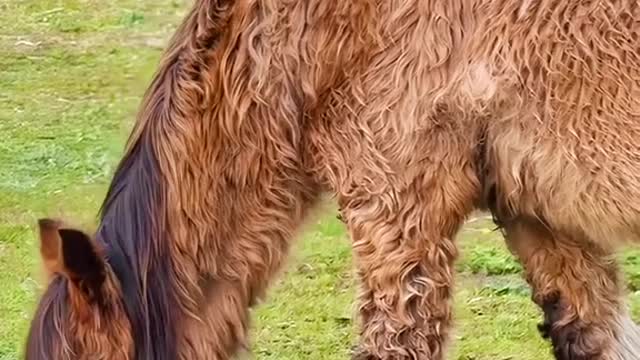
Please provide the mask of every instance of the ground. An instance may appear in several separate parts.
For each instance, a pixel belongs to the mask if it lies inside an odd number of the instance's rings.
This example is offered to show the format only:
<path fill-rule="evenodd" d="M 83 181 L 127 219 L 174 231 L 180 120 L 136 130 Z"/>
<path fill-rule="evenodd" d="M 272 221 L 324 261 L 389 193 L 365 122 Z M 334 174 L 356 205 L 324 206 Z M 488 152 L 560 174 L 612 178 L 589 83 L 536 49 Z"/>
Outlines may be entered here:
<path fill-rule="evenodd" d="M 0 144 L 0 360 L 19 359 L 31 314 L 42 283 L 34 226 L 38 216 L 63 215 L 87 224 L 92 224 L 129 130 L 141 97 L 157 64 L 162 48 L 187 8 L 187 0 L 5 0 L 0 5 Z M 256 359 L 347 359 L 349 350 L 357 339 L 354 306 L 355 283 L 348 236 L 330 208 L 299 237 L 290 262 L 265 301 L 254 313 L 253 350 Z M 529 299 L 529 290 L 521 279 L 521 268 L 508 253 L 501 238 L 487 219 L 480 218 L 469 223 L 458 238 L 462 253 L 457 265 L 456 330 L 449 358 L 463 360 L 551 360 L 548 345 L 539 338 L 536 327 L 541 315 Z M 637 321 L 640 312 L 640 250 L 621 253 L 634 315 Z"/>

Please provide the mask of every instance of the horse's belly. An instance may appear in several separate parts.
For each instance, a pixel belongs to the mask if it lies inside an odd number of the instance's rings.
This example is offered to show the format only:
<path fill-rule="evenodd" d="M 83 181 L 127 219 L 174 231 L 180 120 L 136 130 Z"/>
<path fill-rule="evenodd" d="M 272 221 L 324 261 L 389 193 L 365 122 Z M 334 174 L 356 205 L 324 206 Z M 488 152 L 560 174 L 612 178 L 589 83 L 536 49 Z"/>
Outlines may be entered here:
<path fill-rule="evenodd" d="M 506 123 L 489 127 L 487 154 L 490 172 L 489 177 L 496 187 L 500 199 L 513 213 L 541 217 L 556 229 L 582 233 L 594 240 L 612 242 L 634 238 L 640 233 L 640 159 L 632 155 L 640 153 L 640 146 L 617 142 L 615 136 L 607 137 L 593 147 L 585 146 L 585 142 L 556 134 L 550 135 L 536 130 L 536 125 L 533 120 L 529 126 L 522 122 L 512 124 Z"/>

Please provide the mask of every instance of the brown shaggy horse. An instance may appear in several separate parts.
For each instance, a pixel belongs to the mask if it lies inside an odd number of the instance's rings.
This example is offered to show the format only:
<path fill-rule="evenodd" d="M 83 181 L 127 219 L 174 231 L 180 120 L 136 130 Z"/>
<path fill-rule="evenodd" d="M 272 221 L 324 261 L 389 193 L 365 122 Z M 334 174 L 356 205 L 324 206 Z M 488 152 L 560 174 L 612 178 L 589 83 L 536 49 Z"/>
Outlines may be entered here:
<path fill-rule="evenodd" d="M 228 359 L 248 347 L 249 309 L 263 296 L 273 276 L 283 264 L 292 238 L 322 192 L 334 193 L 350 232 L 361 282 L 359 315 L 363 324 L 356 359 L 443 359 L 450 327 L 455 234 L 472 209 L 489 208 L 504 231 L 510 247 L 524 264 L 535 302 L 545 311 L 542 333 L 551 339 L 557 360 L 628 360 L 640 358 L 640 334 L 627 315 L 617 266 L 612 256 L 617 244 L 640 234 L 640 3 L 636 0 L 335 0 L 199 0 L 172 39 L 147 94 L 124 157 L 110 187 L 95 237 L 50 220 L 40 220 L 42 255 L 52 276 L 33 321 L 27 345 L 27 359 Z"/>

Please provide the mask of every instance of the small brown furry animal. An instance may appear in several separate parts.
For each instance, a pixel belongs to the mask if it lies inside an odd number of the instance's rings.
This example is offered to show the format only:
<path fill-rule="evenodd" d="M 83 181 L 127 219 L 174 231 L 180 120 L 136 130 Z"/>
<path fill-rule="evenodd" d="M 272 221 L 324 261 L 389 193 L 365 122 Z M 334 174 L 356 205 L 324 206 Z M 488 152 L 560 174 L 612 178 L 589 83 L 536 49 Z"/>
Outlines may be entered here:
<path fill-rule="evenodd" d="M 545 312 L 542 334 L 550 338 L 557 360 L 640 360 L 640 332 L 631 321 L 624 303 L 618 267 L 612 257 L 616 245 L 626 240 L 638 241 L 640 218 L 640 3 L 636 0 L 347 0 L 198 0 L 175 34 L 146 95 L 125 155 L 115 175 L 102 210 L 100 226 L 94 237 L 51 220 L 40 221 L 42 256 L 52 276 L 31 326 L 26 359 L 228 359 L 248 347 L 249 308 L 259 300 L 284 262 L 292 238 L 322 192 L 335 194 L 351 236 L 361 282 L 359 301 L 362 329 L 356 359 L 443 359 L 451 322 L 456 232 L 472 209 L 489 208 L 504 231 L 510 247 L 523 263 L 537 303 Z"/>

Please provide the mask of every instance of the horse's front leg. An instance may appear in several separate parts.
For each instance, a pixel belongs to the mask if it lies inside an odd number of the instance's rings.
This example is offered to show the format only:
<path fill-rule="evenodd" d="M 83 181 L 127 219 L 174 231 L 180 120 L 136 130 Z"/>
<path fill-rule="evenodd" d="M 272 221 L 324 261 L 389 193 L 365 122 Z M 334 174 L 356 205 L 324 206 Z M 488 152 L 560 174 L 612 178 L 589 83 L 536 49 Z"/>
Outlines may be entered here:
<path fill-rule="evenodd" d="M 453 238 L 473 205 L 477 192 L 477 181 L 465 162 L 445 163 L 456 159 L 443 157 L 440 163 L 419 174 L 403 189 L 386 191 L 378 194 L 355 191 L 360 195 L 342 196 L 340 200 L 342 215 L 350 230 L 361 283 L 360 304 L 359 308 L 362 324 L 360 345 L 353 359 L 407 359 L 436 360 L 443 359 L 452 315 L 452 283 L 454 275 L 453 263 L 457 253 Z"/>
<path fill-rule="evenodd" d="M 273 174 L 271 182 L 249 184 L 242 188 L 225 186 L 220 205 L 211 210 L 219 219 L 208 243 L 212 249 L 199 252 L 201 268 L 207 271 L 196 278 L 200 290 L 191 295 L 194 300 L 195 309 L 193 315 L 180 324 L 182 331 L 180 360 L 199 359 L 226 360 L 234 358 L 241 352 L 249 352 L 248 334 L 250 319 L 250 310 L 265 294 L 274 277 L 282 267 L 286 259 L 290 245 L 299 227 L 315 203 L 317 192 L 314 184 L 299 176 L 300 181 L 292 181 L 295 175 L 287 174 L 282 179 Z M 279 173 L 263 164 L 264 173 Z"/>

